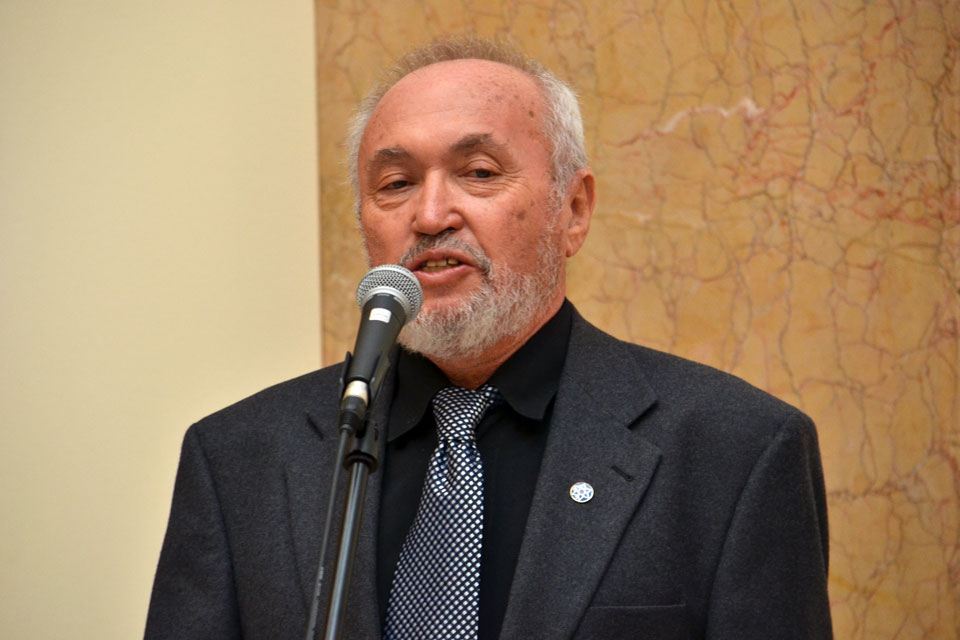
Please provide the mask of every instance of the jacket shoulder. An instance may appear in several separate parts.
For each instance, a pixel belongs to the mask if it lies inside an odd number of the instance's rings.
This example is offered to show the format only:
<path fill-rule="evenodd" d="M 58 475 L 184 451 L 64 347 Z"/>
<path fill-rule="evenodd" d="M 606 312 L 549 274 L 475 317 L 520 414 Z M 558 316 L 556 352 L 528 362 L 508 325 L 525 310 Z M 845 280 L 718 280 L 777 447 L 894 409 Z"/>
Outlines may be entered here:
<path fill-rule="evenodd" d="M 770 437 L 779 427 L 788 422 L 799 424 L 805 429 L 812 429 L 812 422 L 798 409 L 736 376 L 713 367 L 675 355 L 620 340 L 593 326 L 577 315 L 571 341 L 571 355 L 582 363 L 597 370 L 616 371 L 620 378 L 618 383 L 652 398 L 650 412 L 670 417 L 669 424 L 684 425 L 697 431 L 707 430 L 740 437 Z"/>
<path fill-rule="evenodd" d="M 191 432 L 209 448 L 232 447 L 250 448 L 260 446 L 280 435 L 302 432 L 313 423 L 336 420 L 340 367 L 339 363 L 271 386 L 203 418 L 190 427 Z"/>

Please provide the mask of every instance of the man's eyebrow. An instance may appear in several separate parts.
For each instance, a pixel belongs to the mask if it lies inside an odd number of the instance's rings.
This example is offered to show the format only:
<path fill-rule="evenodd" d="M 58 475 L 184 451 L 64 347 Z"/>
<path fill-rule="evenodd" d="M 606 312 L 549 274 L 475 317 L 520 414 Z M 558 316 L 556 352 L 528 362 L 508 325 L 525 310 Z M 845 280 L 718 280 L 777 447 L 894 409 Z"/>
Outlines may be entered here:
<path fill-rule="evenodd" d="M 507 145 L 497 141 L 491 133 L 472 133 L 463 136 L 450 147 L 450 153 L 461 154 L 478 149 L 486 148 L 496 150 L 505 149 Z M 400 145 L 395 147 L 386 147 L 376 150 L 365 166 L 367 172 L 374 173 L 386 165 L 412 160 L 412 154 Z"/>
<path fill-rule="evenodd" d="M 377 150 L 366 164 L 366 168 L 368 172 L 374 172 L 385 165 L 409 159 L 411 155 L 407 150 L 402 147 L 388 147 Z"/>
<path fill-rule="evenodd" d="M 456 153 L 461 153 L 474 150 L 478 148 L 484 148 L 501 149 L 507 146 L 495 140 L 492 134 L 488 133 L 476 133 L 466 135 L 462 137 L 452 145 L 451 150 Z"/>

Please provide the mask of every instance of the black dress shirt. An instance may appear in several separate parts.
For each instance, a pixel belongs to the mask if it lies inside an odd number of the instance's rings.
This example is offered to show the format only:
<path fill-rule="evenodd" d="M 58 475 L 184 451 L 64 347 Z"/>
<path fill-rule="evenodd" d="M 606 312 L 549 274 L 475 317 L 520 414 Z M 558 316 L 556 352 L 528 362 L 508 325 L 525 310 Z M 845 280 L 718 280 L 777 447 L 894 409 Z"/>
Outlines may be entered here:
<path fill-rule="evenodd" d="M 505 400 L 489 408 L 476 430 L 484 477 L 484 508 L 479 615 L 479 637 L 484 640 L 498 637 L 506 607 L 513 575 L 546 441 L 550 416 L 567 350 L 572 318 L 572 305 L 566 300 L 558 312 L 493 374 L 488 382 L 498 389 Z M 444 374 L 426 358 L 401 350 L 397 364 L 397 384 L 389 415 L 388 438 L 384 460 L 377 549 L 377 583 L 382 627 L 385 621 L 390 588 L 403 543 L 416 514 L 430 456 L 438 443 L 431 401 L 436 392 L 450 384 Z"/>

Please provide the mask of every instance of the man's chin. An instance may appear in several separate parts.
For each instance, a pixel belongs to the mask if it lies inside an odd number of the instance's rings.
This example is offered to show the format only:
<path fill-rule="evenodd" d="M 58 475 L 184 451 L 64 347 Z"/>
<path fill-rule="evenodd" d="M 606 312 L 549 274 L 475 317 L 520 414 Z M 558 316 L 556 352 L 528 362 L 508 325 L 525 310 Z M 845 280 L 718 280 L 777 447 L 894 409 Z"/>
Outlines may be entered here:
<path fill-rule="evenodd" d="M 404 348 L 432 359 L 446 360 L 470 356 L 480 351 L 485 345 L 477 342 L 475 331 L 471 331 L 470 322 L 471 310 L 468 305 L 459 305 L 437 306 L 432 309 L 423 309 L 415 320 L 403 328 L 397 340 Z"/>
<path fill-rule="evenodd" d="M 420 315 L 434 317 L 448 317 L 468 312 L 478 304 L 482 304 L 485 297 L 493 295 L 497 285 L 488 278 L 476 277 L 474 278 L 461 278 L 446 286 L 438 286 L 428 280 L 420 279 L 424 298 Z"/>
<path fill-rule="evenodd" d="M 523 334 L 542 314 L 546 300 L 535 276 L 512 276 L 498 283 L 485 283 L 471 295 L 460 299 L 455 303 L 428 305 L 415 320 L 400 331 L 399 342 L 406 348 L 434 360 L 451 360 L 477 357 L 509 337 Z"/>
<path fill-rule="evenodd" d="M 466 319 L 471 310 L 470 300 L 464 296 L 454 296 L 450 295 L 439 298 L 432 296 L 428 298 L 425 293 L 425 298 L 418 315 L 411 324 L 417 323 L 425 325 L 435 326 L 439 324 L 453 323 Z"/>

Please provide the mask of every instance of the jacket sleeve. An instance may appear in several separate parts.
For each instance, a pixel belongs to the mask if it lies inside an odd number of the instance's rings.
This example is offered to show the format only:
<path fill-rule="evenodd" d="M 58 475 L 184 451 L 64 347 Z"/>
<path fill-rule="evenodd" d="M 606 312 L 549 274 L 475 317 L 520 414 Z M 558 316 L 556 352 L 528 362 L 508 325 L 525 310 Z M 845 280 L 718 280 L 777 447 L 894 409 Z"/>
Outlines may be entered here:
<path fill-rule="evenodd" d="M 146 624 L 145 639 L 224 639 L 241 637 L 230 551 L 216 487 L 195 426 L 188 430 L 183 443 L 174 489 L 171 512 L 155 578 Z"/>
<path fill-rule="evenodd" d="M 830 612 L 827 591 L 828 550 L 827 513 L 823 477 L 815 428 L 807 417 L 797 412 L 784 423 L 757 460 L 742 490 L 729 527 L 709 600 L 706 637 L 712 639 L 760 640 L 770 638 L 816 640 L 832 638 Z"/>

